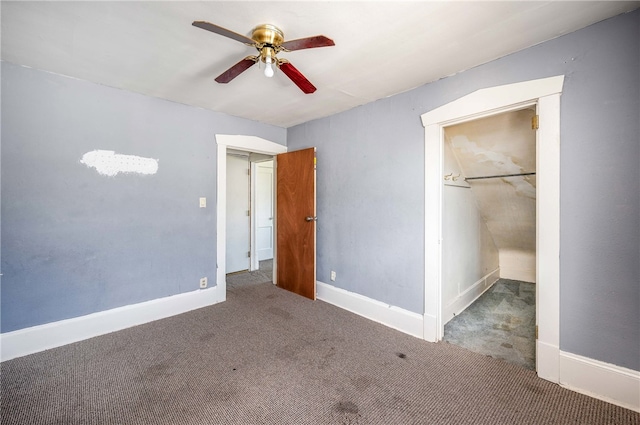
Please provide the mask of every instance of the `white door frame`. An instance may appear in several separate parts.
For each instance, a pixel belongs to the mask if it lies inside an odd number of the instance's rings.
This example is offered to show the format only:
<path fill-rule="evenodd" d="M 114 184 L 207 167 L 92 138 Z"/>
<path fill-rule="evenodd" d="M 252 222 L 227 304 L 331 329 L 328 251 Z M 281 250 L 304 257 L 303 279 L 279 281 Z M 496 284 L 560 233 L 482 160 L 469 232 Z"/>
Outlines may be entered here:
<path fill-rule="evenodd" d="M 564 75 L 483 89 L 482 89 L 421 115 L 425 133 L 425 260 L 424 339 L 435 342 L 442 339 L 444 332 L 442 313 L 441 279 L 442 275 L 442 190 L 444 127 L 537 104 L 539 120 L 536 142 L 537 169 L 536 236 L 537 253 L 536 258 L 536 319 L 538 330 L 538 338 L 536 342 L 536 369 L 540 377 L 557 383 L 559 379 L 559 223 L 560 109 L 560 95 L 562 91 Z"/>
<path fill-rule="evenodd" d="M 236 135 L 228 135 L 216 134 L 217 152 L 217 187 L 216 191 L 217 195 L 216 204 L 217 220 L 216 225 L 217 231 L 216 235 L 217 243 L 217 263 L 216 284 L 219 288 L 218 292 L 219 296 L 218 302 L 226 301 L 226 188 L 227 184 L 226 177 L 226 158 L 227 148 L 244 151 L 264 154 L 269 155 L 275 155 L 287 152 L 287 147 L 256 136 Z M 276 268 L 275 265 L 275 258 L 276 252 L 274 252 L 274 263 L 273 274 L 275 279 Z"/>
<path fill-rule="evenodd" d="M 257 195 L 256 197 L 257 185 L 257 162 L 250 162 L 250 271 L 259 270 L 259 264 L 256 244 L 257 242 L 257 214 L 256 209 L 257 201 L 256 203 Z"/>

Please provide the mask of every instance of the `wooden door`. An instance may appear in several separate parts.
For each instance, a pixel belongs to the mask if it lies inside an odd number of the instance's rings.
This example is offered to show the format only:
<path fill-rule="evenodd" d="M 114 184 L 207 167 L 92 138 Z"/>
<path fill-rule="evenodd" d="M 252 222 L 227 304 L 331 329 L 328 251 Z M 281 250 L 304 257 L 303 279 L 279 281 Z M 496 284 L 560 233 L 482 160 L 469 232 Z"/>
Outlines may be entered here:
<path fill-rule="evenodd" d="M 315 191 L 315 148 L 301 150 L 277 155 L 276 168 L 276 231 L 277 235 L 276 252 L 277 261 L 276 274 L 276 282 L 277 286 L 314 300 L 316 293 L 316 229 L 315 216 L 316 212 Z"/>

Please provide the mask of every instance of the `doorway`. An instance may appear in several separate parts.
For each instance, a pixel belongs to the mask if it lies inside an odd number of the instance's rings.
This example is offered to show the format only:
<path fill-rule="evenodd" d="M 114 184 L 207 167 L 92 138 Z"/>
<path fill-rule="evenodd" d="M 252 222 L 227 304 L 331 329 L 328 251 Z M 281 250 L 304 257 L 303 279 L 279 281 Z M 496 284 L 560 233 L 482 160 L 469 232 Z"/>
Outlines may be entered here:
<path fill-rule="evenodd" d="M 564 79 L 563 75 L 479 90 L 426 113 L 421 116 L 425 131 L 425 253 L 424 340 L 435 342 L 442 340 L 444 330 L 442 295 L 442 195 L 444 128 L 451 125 L 535 105 L 539 121 L 539 128 L 536 133 L 537 177 L 536 234 L 536 278 L 537 282 L 536 301 L 536 370 L 539 377 L 557 383 L 559 378 L 559 222 L 560 100 Z"/>
<path fill-rule="evenodd" d="M 217 152 L 217 175 L 216 224 L 217 232 L 216 237 L 217 265 L 216 284 L 219 288 L 218 292 L 218 302 L 225 301 L 227 292 L 226 275 L 226 245 L 227 239 L 226 235 L 227 211 L 227 149 L 231 150 L 272 156 L 287 152 L 287 147 L 255 136 L 235 135 L 224 135 L 216 134 Z M 272 277 L 274 282 L 277 270 L 274 264 Z M 277 250 L 273 255 L 277 257 Z"/>
<path fill-rule="evenodd" d="M 226 228 L 227 232 L 226 241 L 226 274 L 252 272 L 260 269 L 260 261 L 273 260 L 274 226 L 274 166 L 273 156 L 227 149 L 227 202 L 226 211 L 227 221 Z"/>
<path fill-rule="evenodd" d="M 524 109 L 506 112 L 450 126 L 444 128 L 442 250 L 442 293 L 444 332 L 444 341 L 530 369 L 535 369 L 536 191 L 536 130 L 531 127 L 537 110 L 534 105 Z"/>

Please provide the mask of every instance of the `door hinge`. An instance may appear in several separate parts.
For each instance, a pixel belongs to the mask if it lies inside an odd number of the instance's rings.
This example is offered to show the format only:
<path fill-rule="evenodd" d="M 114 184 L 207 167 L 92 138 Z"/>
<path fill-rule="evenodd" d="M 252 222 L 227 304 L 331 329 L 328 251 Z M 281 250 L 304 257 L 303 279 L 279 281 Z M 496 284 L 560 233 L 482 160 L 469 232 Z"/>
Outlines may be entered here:
<path fill-rule="evenodd" d="M 251 210 L 247 210 L 247 216 L 251 216 Z"/>
<path fill-rule="evenodd" d="M 531 123 L 531 127 L 534 131 L 535 130 L 539 129 L 539 115 L 535 115 L 532 118 Z"/>
<path fill-rule="evenodd" d="M 247 254 L 247 255 L 250 259 L 251 256 L 251 254 L 250 250 Z"/>
<path fill-rule="evenodd" d="M 535 338 L 537 341 L 538 337 L 538 325 L 536 325 L 535 328 Z"/>

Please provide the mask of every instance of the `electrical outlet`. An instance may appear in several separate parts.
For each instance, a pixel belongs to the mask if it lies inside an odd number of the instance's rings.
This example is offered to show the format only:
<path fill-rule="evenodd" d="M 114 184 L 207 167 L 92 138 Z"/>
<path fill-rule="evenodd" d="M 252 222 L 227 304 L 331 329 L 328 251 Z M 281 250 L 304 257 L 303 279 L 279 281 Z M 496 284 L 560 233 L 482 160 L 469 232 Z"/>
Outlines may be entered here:
<path fill-rule="evenodd" d="M 335 281 L 336 279 L 336 273 L 335 271 L 331 271 L 330 276 L 331 281 Z"/>
<path fill-rule="evenodd" d="M 200 288 L 202 289 L 207 288 L 208 283 L 207 278 L 208 277 L 204 277 L 200 279 Z"/>

